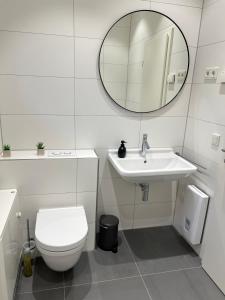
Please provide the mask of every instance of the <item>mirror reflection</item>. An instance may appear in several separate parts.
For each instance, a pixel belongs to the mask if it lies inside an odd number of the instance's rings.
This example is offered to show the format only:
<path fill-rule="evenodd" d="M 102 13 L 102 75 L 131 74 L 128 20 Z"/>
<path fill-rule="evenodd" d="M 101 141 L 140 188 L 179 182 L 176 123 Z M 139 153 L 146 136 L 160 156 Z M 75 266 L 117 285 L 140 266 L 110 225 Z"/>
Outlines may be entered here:
<path fill-rule="evenodd" d="M 103 85 L 107 92 L 114 101 L 125 109 L 136 112 L 147 112 L 156 110 L 166 105 L 175 98 L 183 86 L 187 76 L 189 64 L 189 54 L 187 44 L 183 34 L 176 24 L 167 17 L 159 13 L 152 11 L 138 11 L 127 15 L 114 24 L 109 31 L 104 40 L 100 52 L 99 63 L 100 75 Z"/>

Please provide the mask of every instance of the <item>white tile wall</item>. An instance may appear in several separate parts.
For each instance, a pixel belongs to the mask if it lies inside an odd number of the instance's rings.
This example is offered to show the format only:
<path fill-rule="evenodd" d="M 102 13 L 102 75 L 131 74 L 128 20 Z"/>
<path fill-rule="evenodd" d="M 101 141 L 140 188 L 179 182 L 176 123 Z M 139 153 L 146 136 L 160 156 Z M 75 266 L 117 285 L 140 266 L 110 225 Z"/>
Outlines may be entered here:
<path fill-rule="evenodd" d="M 76 148 L 107 148 L 118 147 L 121 139 L 125 139 L 128 143 L 128 147 L 137 147 L 139 142 L 140 121 L 139 118 L 132 117 L 112 116 L 76 116 L 76 128 L 77 132 L 76 139 Z"/>
<path fill-rule="evenodd" d="M 74 41 L 72 37 L 25 33 L 2 31 L 1 30 L 0 35 L 1 44 L 0 45 L 0 74 L 32 75 L 67 77 L 74 77 Z"/>
<path fill-rule="evenodd" d="M 173 205 L 171 201 L 170 202 L 164 203 L 159 203 L 143 204 L 136 206 L 135 205 L 134 221 L 133 226 L 134 228 L 145 227 L 164 226 L 172 224 Z"/>
<path fill-rule="evenodd" d="M 74 118 L 71 116 L 61 116 L 39 115 L 2 115 L 1 119 L 2 123 L 3 139 L 5 143 L 11 144 L 13 149 L 35 149 L 38 141 L 43 141 L 49 149 L 74 149 Z"/>
<path fill-rule="evenodd" d="M 97 173 L 96 171 L 98 167 L 98 163 L 97 159 L 92 159 L 87 158 L 83 159 L 78 159 L 77 162 L 77 192 L 96 192 L 97 188 Z"/>
<path fill-rule="evenodd" d="M 151 2 L 159 2 L 172 4 L 177 5 L 189 6 L 193 7 L 197 7 L 202 8 L 203 2 L 203 0 L 163 0 L 165 1 L 161 0 L 154 0 Z"/>
<path fill-rule="evenodd" d="M 19 194 L 28 195 L 43 194 L 60 193 L 76 192 L 76 178 L 75 174 L 77 164 L 75 160 L 65 159 L 66 160 L 61 159 L 55 160 L 52 159 L 48 160 L 26 160 L 28 161 L 19 160 L 1 161 L 0 176 L 0 189 L 15 188 L 18 190 Z"/>
<path fill-rule="evenodd" d="M 186 118 L 184 117 L 165 117 L 161 118 L 156 117 L 151 118 L 145 117 L 141 122 L 141 137 L 143 133 L 147 133 L 148 134 L 150 143 L 152 147 L 177 147 L 182 146 L 183 141 L 183 137 L 185 125 Z"/>
<path fill-rule="evenodd" d="M 34 114 L 66 115 L 73 115 L 74 107 L 74 79 L 72 78 L 41 77 L 6 75 L 7 76 L 2 75 L 0 78 L 0 110 L 1 114 Z"/>
<path fill-rule="evenodd" d="M 103 39 L 105 35 L 113 23 L 125 14 L 136 10 L 143 9 L 150 9 L 150 1 L 146 0 L 143 1 L 139 0 L 113 0 L 115 1 L 107 0 L 97 0 L 93 1 L 87 0 L 75 0 L 75 32 L 76 36 L 79 36 L 93 38 L 98 38 Z"/>
<path fill-rule="evenodd" d="M 73 35 L 73 0 L 64 0 L 63 2 L 59 0 L 54 0 L 54 4 L 51 0 L 41 0 L 37 1 L 33 0 L 22 0 L 18 1 L 10 0 L 6 1 L 2 0 L 0 2 L 0 30 L 19 31 L 37 33 L 53 34 L 64 35 Z"/>
<path fill-rule="evenodd" d="M 224 17 L 224 1 L 216 0 L 205 0 L 204 3 L 198 49 L 194 74 L 194 83 L 192 87 L 190 106 L 184 144 L 184 154 L 203 166 L 207 169 L 200 169 L 201 173 L 197 173 L 195 177 L 191 178 L 192 182 L 204 190 L 210 195 L 210 202 L 208 214 L 201 247 L 198 250 L 202 259 L 202 266 L 218 286 L 224 289 L 224 275 L 217 270 L 224 270 L 224 259 L 213 259 L 216 257 L 220 257 L 223 253 L 221 246 L 223 242 L 224 214 L 224 153 L 220 152 L 225 145 L 225 132 L 224 111 L 225 90 L 224 85 L 219 84 L 214 81 L 208 81 L 204 80 L 204 75 L 206 67 L 218 66 L 220 70 L 224 69 L 225 63 L 224 53 L 225 49 L 225 36 L 223 28 L 225 24 Z M 219 146 L 212 146 L 212 135 L 215 133 L 219 134 L 221 138 Z"/>
<path fill-rule="evenodd" d="M 224 30 L 221 30 L 225 25 L 224 10 L 225 12 L 225 3 L 223 0 L 219 0 L 214 3 L 208 7 L 204 8 L 202 18 L 201 30 L 200 35 L 199 44 L 200 46 L 225 41 L 225 35 Z"/>
<path fill-rule="evenodd" d="M 186 6 L 178 5 L 171 5 L 169 4 L 152 2 L 151 7 L 151 9 L 164 13 L 174 20 L 181 29 L 186 37 L 189 46 L 196 47 L 198 42 L 198 29 L 200 25 L 201 12 L 201 8 L 190 7 Z M 191 23 L 189 18 L 187 17 L 191 15 Z M 191 26 L 189 25 L 192 24 Z"/>
<path fill-rule="evenodd" d="M 78 78 L 99 78 L 98 65 L 98 56 L 100 48 L 102 42 L 100 39 L 78 38 L 76 36 L 75 41 L 75 77 Z"/>
<path fill-rule="evenodd" d="M 59 1 L 43 0 L 22 0 L 18 2 L 0 0 L 0 104 L 2 143 L 10 143 L 14 149 L 33 149 L 39 140 L 44 141 L 48 148 L 96 148 L 100 158 L 99 175 L 99 188 L 100 192 L 98 216 L 102 213 L 114 213 L 120 217 L 122 228 L 145 225 L 146 215 L 141 208 L 140 197 L 136 187 L 124 182 L 107 162 L 107 148 L 118 147 L 121 139 L 126 139 L 129 147 L 140 147 L 141 134 L 148 132 L 151 146 L 182 146 L 192 78 L 190 73 L 187 85 L 175 101 L 160 111 L 150 114 L 138 114 L 126 112 L 110 100 L 101 85 L 98 72 L 98 56 L 103 37 L 114 22 L 125 14 L 134 10 L 151 8 L 168 14 L 181 28 L 187 37 L 192 56 L 191 65 L 194 61 L 201 13 L 201 0 L 164 0 L 160 1 L 124 0 L 74 0 L 74 13 L 72 0 Z M 43 201 L 50 205 L 44 196 L 37 199 L 35 194 L 56 193 L 76 193 L 76 181 L 71 166 L 63 163 L 60 167 L 60 173 L 56 172 L 53 177 L 49 176 L 39 180 L 43 165 L 30 165 L 24 169 L 23 164 L 17 164 L 13 167 L 4 162 L 0 171 L 0 186 L 15 187 L 27 194 L 32 195 L 34 202 Z M 77 202 L 92 204 L 94 177 L 87 178 L 81 174 L 77 184 L 78 191 Z M 159 222 L 155 219 L 148 225 L 162 223 L 169 220 L 167 214 L 170 205 L 154 207 Z M 163 194 L 157 193 L 163 189 L 156 185 L 149 206 L 155 201 L 164 199 Z M 95 225 L 90 218 L 90 238 L 89 249 L 93 245 Z M 61 203 L 59 195 L 54 204 Z M 35 170 L 29 178 L 25 175 Z M 134 213 L 137 207 L 136 218 L 134 223 Z M 168 203 L 172 203 L 172 198 L 168 199 Z M 90 169 L 88 164 L 84 169 Z M 15 181 L 15 175 L 20 179 Z M 49 166 L 49 173 L 53 167 Z"/>

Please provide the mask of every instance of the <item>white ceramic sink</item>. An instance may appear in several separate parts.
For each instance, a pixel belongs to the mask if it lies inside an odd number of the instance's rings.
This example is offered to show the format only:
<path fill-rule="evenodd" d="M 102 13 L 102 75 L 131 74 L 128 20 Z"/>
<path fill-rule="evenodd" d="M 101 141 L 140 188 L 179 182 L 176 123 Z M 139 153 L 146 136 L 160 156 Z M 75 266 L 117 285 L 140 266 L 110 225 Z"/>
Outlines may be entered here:
<path fill-rule="evenodd" d="M 140 153 L 140 149 L 128 149 L 127 153 L 125 158 L 119 158 L 116 149 L 109 150 L 108 157 L 112 165 L 119 174 L 126 180 L 135 183 L 147 183 L 153 180 L 176 180 L 182 177 L 186 177 L 195 172 L 197 169 L 194 165 L 187 161 L 183 158 L 175 154 L 171 148 L 152 148 L 146 152 L 146 164 L 144 157 L 142 157 Z"/>

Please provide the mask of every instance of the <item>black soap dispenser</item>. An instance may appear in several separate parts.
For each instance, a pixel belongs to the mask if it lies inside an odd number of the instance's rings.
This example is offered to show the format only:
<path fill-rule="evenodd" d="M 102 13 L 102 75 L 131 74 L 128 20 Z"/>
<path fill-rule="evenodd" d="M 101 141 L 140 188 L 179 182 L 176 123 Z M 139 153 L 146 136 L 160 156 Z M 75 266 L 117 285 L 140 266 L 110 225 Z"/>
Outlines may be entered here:
<path fill-rule="evenodd" d="M 121 144 L 118 150 L 118 157 L 121 158 L 125 158 L 126 154 L 126 148 L 124 144 L 127 143 L 123 140 L 122 139 Z"/>

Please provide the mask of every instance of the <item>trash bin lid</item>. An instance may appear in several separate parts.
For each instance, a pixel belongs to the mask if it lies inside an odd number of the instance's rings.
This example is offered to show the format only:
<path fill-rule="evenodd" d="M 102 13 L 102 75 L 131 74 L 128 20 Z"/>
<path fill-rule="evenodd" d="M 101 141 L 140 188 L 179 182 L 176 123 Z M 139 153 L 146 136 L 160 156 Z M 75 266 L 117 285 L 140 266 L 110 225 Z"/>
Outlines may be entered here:
<path fill-rule="evenodd" d="M 102 215 L 100 218 L 100 225 L 112 227 L 113 226 L 117 226 L 119 224 L 119 220 L 116 216 L 110 215 Z"/>

